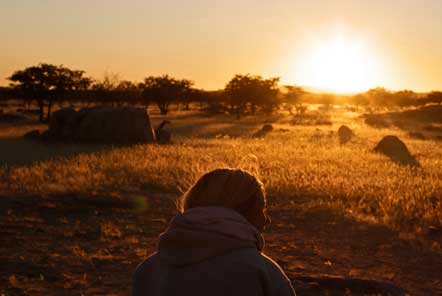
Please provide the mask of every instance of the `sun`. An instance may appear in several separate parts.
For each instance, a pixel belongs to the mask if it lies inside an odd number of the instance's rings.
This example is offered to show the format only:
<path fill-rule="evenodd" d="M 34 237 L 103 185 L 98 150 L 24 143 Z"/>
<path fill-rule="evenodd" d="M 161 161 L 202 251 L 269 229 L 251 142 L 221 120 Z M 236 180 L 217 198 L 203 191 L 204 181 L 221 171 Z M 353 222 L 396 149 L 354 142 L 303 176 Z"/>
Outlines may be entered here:
<path fill-rule="evenodd" d="M 305 85 L 319 88 L 322 90 L 331 91 L 339 93 L 347 93 L 363 91 L 375 86 L 379 78 L 378 61 L 369 50 L 368 46 L 361 42 L 353 41 L 341 37 L 337 37 L 330 40 L 326 40 L 318 42 L 311 51 L 305 56 L 304 61 L 303 79 Z"/>

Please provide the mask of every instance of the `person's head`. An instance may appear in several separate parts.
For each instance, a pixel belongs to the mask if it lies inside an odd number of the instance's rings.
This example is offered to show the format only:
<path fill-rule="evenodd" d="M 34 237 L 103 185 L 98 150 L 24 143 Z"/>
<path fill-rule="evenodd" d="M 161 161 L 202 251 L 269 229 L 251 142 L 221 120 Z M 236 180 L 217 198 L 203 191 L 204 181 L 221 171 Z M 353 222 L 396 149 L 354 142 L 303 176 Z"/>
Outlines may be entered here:
<path fill-rule="evenodd" d="M 238 169 L 231 169 L 226 168 L 222 169 L 216 169 L 203 175 L 183 196 L 180 203 L 180 210 L 185 211 L 188 209 L 199 207 L 223 207 L 233 209 L 242 215 L 261 232 L 265 229 L 263 228 L 270 223 L 270 219 L 266 214 L 266 198 L 263 183 L 254 176 L 248 172 Z"/>

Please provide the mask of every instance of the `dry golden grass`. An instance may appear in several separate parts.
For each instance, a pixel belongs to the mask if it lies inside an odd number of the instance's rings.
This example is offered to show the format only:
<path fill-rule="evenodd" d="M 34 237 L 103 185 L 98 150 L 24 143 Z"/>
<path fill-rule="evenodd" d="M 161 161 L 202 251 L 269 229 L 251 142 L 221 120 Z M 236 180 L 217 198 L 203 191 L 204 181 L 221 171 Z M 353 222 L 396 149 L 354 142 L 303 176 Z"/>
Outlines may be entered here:
<path fill-rule="evenodd" d="M 92 153 L 86 153 L 34 163 L 28 166 L 6 166 L 0 169 L 0 190 L 8 194 L 27 193 L 43 194 L 73 192 L 88 194 L 92 192 L 123 192 L 141 194 L 152 191 L 160 191 L 176 197 L 203 172 L 218 167 L 240 167 L 257 173 L 265 183 L 270 199 L 292 200 L 309 198 L 346 211 L 359 218 L 370 219 L 407 231 L 416 231 L 429 225 L 442 226 L 442 150 L 438 142 L 414 140 L 406 136 L 404 131 L 383 129 L 378 130 L 367 127 L 351 115 L 342 113 L 332 116 L 333 126 L 307 127 L 286 125 L 290 117 L 276 117 L 266 119 L 274 122 L 275 131 L 262 139 L 255 139 L 249 136 L 262 125 L 264 120 L 257 118 L 248 118 L 238 121 L 225 116 L 215 117 L 191 116 L 183 114 L 172 117 L 175 135 L 174 145 L 139 145 L 131 147 L 116 147 Z M 421 168 L 415 169 L 398 166 L 382 156 L 370 151 L 385 134 L 396 134 L 402 138 L 421 163 Z M 335 132 L 342 122 L 351 124 L 358 137 L 347 145 L 340 145 Z M 161 120 L 160 116 L 154 116 L 155 121 Z"/>

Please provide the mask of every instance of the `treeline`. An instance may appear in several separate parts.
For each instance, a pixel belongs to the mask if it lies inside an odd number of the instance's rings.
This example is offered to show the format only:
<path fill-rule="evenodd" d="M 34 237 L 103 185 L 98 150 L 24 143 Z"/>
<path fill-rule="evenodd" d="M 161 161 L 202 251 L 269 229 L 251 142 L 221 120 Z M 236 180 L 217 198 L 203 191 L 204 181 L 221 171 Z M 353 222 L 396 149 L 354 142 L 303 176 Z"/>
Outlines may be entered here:
<path fill-rule="evenodd" d="M 188 111 L 192 103 L 198 103 L 201 108 L 213 113 L 234 113 L 238 118 L 246 114 L 271 113 L 278 109 L 283 108 L 291 113 L 295 110 L 299 113 L 305 111 L 304 103 L 313 103 L 329 105 L 336 104 L 350 104 L 360 106 L 378 106 L 383 107 L 402 106 L 417 106 L 432 103 L 442 104 L 442 92 L 433 92 L 423 95 L 407 90 L 394 92 L 381 88 L 372 89 L 364 93 L 348 96 L 340 96 L 329 94 L 317 94 L 306 91 L 300 87 L 291 85 L 279 86 L 279 77 L 265 78 L 258 75 L 235 75 L 226 85 L 224 89 L 217 91 L 208 91 L 195 88 L 192 81 L 185 79 L 178 79 L 167 75 L 146 77 L 142 82 L 137 83 L 119 79 L 115 76 L 107 75 L 101 80 L 95 80 L 85 75 L 85 71 L 68 69 L 67 67 L 41 63 L 15 72 L 8 78 L 11 82 L 9 87 L 0 88 L 0 100 L 21 99 L 28 108 L 35 103 L 39 109 L 39 116 L 41 121 L 49 120 L 54 103 L 62 105 L 80 103 L 84 106 L 101 104 L 113 106 L 134 105 L 147 107 L 152 104 L 156 104 L 162 114 L 168 114 L 171 104 L 178 104 Z"/>
<path fill-rule="evenodd" d="M 384 88 L 379 87 L 377 88 L 371 89 L 366 92 L 354 95 L 348 98 L 348 102 L 355 105 L 366 106 L 393 107 L 402 107 L 419 106 L 433 103 L 436 104 L 442 104 L 442 92 L 438 91 L 433 91 L 429 93 L 425 94 L 419 94 L 414 92 L 410 90 L 390 91 Z"/>

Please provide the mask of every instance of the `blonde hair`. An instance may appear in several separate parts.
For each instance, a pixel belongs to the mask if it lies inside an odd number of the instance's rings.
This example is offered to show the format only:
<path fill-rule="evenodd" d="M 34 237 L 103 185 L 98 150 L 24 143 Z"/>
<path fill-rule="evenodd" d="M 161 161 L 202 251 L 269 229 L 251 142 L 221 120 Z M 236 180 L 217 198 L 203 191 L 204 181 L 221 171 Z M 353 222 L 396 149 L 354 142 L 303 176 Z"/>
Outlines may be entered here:
<path fill-rule="evenodd" d="M 265 191 L 262 182 L 256 177 L 247 171 L 236 169 L 223 168 L 221 169 L 216 169 L 205 174 L 197 180 L 195 184 L 182 196 L 178 207 L 181 212 L 191 208 L 200 207 L 216 206 L 229 208 L 237 210 L 241 212 L 252 206 L 258 198 L 262 198 L 265 202 Z"/>

